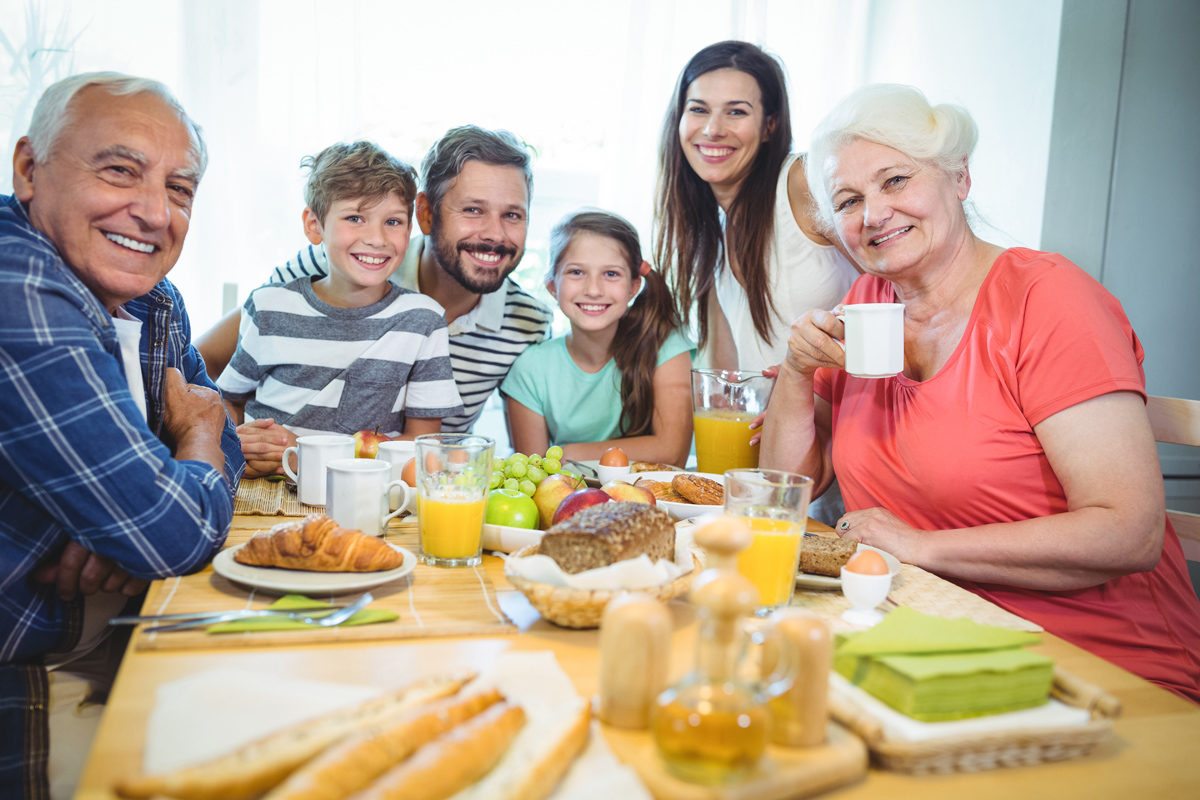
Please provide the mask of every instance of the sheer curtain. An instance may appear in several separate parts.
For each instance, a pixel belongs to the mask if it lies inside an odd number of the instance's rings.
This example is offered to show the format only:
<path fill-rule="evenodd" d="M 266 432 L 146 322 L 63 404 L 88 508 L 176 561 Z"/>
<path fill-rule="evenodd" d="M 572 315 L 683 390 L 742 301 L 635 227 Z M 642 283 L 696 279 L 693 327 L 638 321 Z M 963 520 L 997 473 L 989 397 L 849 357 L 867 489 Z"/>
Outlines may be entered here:
<path fill-rule="evenodd" d="M 984 133 L 976 168 L 976 202 L 990 221 L 1017 240 L 1038 244 L 1061 3 L 1038 0 L 982 0 L 967 5 L 949 0 L 609 0 L 530 0 L 512 5 L 470 0 L 444 4 L 309 0 L 104 0 L 0 0 L 0 147 L 7 154 L 27 124 L 33 101 L 50 82 L 76 70 L 113 69 L 157 78 L 170 85 L 205 131 L 211 155 L 184 255 L 170 277 L 183 289 L 196 328 L 201 331 L 263 280 L 274 265 L 301 246 L 302 158 L 335 141 L 368 137 L 415 165 L 430 144 L 451 126 L 468 122 L 510 129 L 537 149 L 529 253 L 517 278 L 529 288 L 540 288 L 546 235 L 557 217 L 578 206 L 595 205 L 623 213 L 638 226 L 649 249 L 657 149 L 663 118 L 678 72 L 696 49 L 725 38 L 753 40 L 780 56 L 787 68 L 797 148 L 804 148 L 809 130 L 838 98 L 865 81 L 888 80 L 918 83 L 935 100 L 961 101 L 979 116 Z M 0 172 L 0 191 L 12 189 L 8 162 Z"/>

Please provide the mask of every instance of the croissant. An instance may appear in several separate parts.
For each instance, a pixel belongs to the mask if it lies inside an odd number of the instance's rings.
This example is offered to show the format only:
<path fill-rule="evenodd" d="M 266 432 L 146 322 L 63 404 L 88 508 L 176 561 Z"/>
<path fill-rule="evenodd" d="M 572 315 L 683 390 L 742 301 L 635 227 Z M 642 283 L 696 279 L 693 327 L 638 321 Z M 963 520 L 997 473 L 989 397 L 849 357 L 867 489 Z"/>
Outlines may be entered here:
<path fill-rule="evenodd" d="M 234 560 L 244 565 L 327 572 L 371 572 L 394 569 L 403 564 L 403 555 L 378 538 L 357 531 L 343 528 L 325 515 L 312 515 L 301 521 L 285 523 L 254 536 L 234 554 Z"/>

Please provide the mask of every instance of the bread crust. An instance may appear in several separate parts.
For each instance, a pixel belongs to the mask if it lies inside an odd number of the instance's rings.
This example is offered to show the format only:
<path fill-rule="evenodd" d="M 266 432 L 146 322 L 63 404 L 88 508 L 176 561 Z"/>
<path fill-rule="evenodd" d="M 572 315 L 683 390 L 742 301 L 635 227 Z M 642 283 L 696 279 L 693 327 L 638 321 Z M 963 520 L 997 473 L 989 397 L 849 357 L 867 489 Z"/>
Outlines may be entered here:
<path fill-rule="evenodd" d="M 327 572 L 371 572 L 395 569 L 403 564 L 403 555 L 377 537 L 367 535 L 360 531 L 343 528 L 326 515 L 312 515 L 301 521 L 284 523 L 254 536 L 234 553 L 234 560 L 244 565 Z"/>
<path fill-rule="evenodd" d="M 525 714 L 522 707 L 500 702 L 455 728 L 445 735 L 424 746 L 406 761 L 389 771 L 363 791 L 353 796 L 354 800 L 445 800 L 478 780 L 496 765 L 525 723 Z"/>
<path fill-rule="evenodd" d="M 139 776 L 119 782 L 116 789 L 118 795 L 135 800 L 143 800 L 160 795 L 185 800 L 251 800 L 277 785 L 301 765 L 333 743 L 365 725 L 378 724 L 419 705 L 456 694 L 473 676 L 428 679 L 366 701 L 362 704 L 301 722 L 270 734 L 241 747 L 236 751 L 196 765 L 165 773 Z"/>

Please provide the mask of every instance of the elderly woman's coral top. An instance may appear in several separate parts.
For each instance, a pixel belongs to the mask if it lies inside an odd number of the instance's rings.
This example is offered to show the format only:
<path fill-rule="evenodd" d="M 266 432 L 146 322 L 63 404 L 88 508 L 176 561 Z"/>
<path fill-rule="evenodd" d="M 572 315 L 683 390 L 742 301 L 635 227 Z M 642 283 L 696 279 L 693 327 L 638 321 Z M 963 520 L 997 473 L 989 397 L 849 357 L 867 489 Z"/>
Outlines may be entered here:
<path fill-rule="evenodd" d="M 1145 396 L 1142 348 L 1118 301 L 1091 277 L 1062 256 L 1014 248 L 1001 254 L 985 279 L 959 345 L 937 374 L 920 383 L 904 377 L 860 380 L 838 370 L 818 370 L 815 392 L 832 403 L 833 463 L 849 511 L 883 506 L 919 530 L 945 530 L 1020 520 L 1066 512 L 1067 498 L 1034 432 L 1034 426 L 1063 409 L 1105 393 L 1128 390 Z M 1046 592 L 960 581 L 962 585 L 1063 638 L 1190 699 L 1200 702 L 1200 604 L 1192 589 L 1178 538 L 1168 524 L 1160 561 L 1153 571 L 1126 575 L 1080 591 Z M 892 285 L 879 277 L 861 276 L 848 292 L 846 303 L 896 302 Z M 1096 431 L 1096 447 L 1104 447 L 1104 431 Z"/>

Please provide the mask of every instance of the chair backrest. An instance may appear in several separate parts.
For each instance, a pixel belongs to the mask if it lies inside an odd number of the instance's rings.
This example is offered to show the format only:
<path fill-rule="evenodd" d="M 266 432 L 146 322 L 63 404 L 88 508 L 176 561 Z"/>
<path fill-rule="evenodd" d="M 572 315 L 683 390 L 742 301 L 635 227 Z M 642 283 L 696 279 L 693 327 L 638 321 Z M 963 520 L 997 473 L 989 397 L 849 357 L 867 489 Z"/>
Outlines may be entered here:
<path fill-rule="evenodd" d="M 1177 398 L 1150 396 L 1147 402 L 1147 412 L 1156 441 L 1195 447 L 1200 447 L 1200 401 Z M 1181 541 L 1185 554 L 1189 560 L 1200 561 L 1200 514 L 1172 510 L 1168 509 L 1168 516 Z"/>

